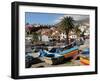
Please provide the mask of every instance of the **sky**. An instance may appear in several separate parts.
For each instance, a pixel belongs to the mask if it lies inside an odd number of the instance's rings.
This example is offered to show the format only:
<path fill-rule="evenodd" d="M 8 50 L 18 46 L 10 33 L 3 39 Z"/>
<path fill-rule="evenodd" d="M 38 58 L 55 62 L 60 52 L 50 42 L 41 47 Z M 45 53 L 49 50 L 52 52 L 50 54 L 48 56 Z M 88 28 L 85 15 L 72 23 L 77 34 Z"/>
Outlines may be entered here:
<path fill-rule="evenodd" d="M 59 22 L 60 22 L 61 19 L 66 16 L 70 16 L 73 17 L 74 20 L 81 20 L 86 18 L 90 18 L 89 17 L 88 15 L 83 15 L 69 14 L 62 14 L 48 13 L 41 13 L 29 12 L 25 12 L 25 23 L 34 24 L 42 24 L 47 25 L 45 24 L 51 25 L 55 24 Z"/>

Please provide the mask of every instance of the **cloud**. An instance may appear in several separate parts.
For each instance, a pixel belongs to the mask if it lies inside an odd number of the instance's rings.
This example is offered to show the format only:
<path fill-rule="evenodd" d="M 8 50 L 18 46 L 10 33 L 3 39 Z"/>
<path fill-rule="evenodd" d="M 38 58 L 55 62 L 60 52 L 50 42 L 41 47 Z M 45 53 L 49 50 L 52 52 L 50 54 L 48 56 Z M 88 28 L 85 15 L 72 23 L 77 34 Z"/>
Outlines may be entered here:
<path fill-rule="evenodd" d="M 54 23 L 58 23 L 65 17 L 69 17 L 70 16 L 71 18 L 72 16 L 75 21 L 83 20 L 89 18 L 89 15 L 84 15 L 72 14 L 67 14 L 65 15 L 64 15 L 60 17 L 58 17 L 55 21 L 54 19 Z"/>
<path fill-rule="evenodd" d="M 64 17 L 69 16 L 73 17 L 74 20 L 81 20 L 89 18 L 89 15 L 80 15 L 73 14 L 69 15 L 64 15 Z"/>
<path fill-rule="evenodd" d="M 62 20 L 57 19 L 52 22 L 54 23 L 58 23 Z"/>

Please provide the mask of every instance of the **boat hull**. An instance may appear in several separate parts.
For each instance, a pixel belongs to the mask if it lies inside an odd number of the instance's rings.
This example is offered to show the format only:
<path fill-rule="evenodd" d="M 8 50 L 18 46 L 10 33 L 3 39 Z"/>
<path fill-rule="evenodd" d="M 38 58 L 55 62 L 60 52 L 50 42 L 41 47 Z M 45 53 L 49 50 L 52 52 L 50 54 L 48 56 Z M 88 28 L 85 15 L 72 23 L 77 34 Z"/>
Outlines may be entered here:
<path fill-rule="evenodd" d="M 72 51 L 68 53 L 64 54 L 64 58 L 72 57 L 78 54 L 79 54 L 79 50 L 75 50 L 73 51 Z"/>
<path fill-rule="evenodd" d="M 44 59 L 45 63 L 54 65 L 55 64 L 59 64 L 63 62 L 64 58 L 62 55 L 61 57 L 53 58 L 48 57 L 44 57 Z"/>
<path fill-rule="evenodd" d="M 89 65 L 90 63 L 91 62 L 87 59 L 80 57 L 80 62 L 85 65 Z"/>

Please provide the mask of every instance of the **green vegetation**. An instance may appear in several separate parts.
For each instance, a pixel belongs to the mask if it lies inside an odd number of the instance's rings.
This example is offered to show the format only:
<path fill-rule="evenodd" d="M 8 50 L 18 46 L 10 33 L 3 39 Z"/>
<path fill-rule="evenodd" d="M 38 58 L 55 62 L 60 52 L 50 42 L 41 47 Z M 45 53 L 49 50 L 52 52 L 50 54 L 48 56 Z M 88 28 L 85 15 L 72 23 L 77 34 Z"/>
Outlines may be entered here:
<path fill-rule="evenodd" d="M 32 34 L 33 38 L 32 39 L 33 44 L 34 42 L 38 42 L 39 41 L 38 34 L 34 32 Z"/>
<path fill-rule="evenodd" d="M 70 31 L 72 31 L 74 27 L 74 21 L 72 17 L 64 17 L 59 24 L 60 31 L 61 29 L 63 33 L 64 31 L 66 34 L 66 36 L 67 44 L 69 44 L 69 35 Z"/>
<path fill-rule="evenodd" d="M 82 32 L 81 33 L 81 29 L 79 29 L 79 25 L 76 25 L 74 28 L 75 32 L 77 36 L 77 38 L 79 38 Z"/>

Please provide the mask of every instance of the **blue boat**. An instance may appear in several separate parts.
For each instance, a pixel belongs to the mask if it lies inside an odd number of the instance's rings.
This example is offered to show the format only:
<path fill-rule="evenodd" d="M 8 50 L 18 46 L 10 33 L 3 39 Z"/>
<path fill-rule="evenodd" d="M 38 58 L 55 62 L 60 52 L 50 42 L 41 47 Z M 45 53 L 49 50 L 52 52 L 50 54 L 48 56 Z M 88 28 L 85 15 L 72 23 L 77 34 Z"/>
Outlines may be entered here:
<path fill-rule="evenodd" d="M 41 49 L 40 52 L 40 57 L 47 56 L 55 57 L 55 55 L 63 55 L 71 52 L 75 50 L 78 50 L 78 46 L 73 46 L 75 47 L 65 50 L 60 49 L 62 48 L 54 48 L 49 51 L 48 51 Z"/>
<path fill-rule="evenodd" d="M 40 57 L 43 57 L 45 62 L 49 64 L 56 64 L 62 62 L 64 58 L 67 58 L 75 56 L 77 53 L 78 55 L 78 47 L 76 46 L 73 47 L 69 49 L 66 49 L 66 51 L 63 47 L 63 49 L 61 48 L 53 48 L 49 51 L 48 51 L 41 49 L 40 52 Z"/>
<path fill-rule="evenodd" d="M 90 52 L 89 48 L 85 48 L 82 52 L 82 54 L 89 54 Z"/>

